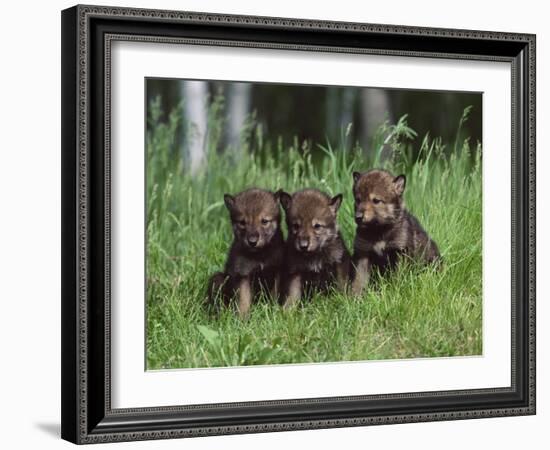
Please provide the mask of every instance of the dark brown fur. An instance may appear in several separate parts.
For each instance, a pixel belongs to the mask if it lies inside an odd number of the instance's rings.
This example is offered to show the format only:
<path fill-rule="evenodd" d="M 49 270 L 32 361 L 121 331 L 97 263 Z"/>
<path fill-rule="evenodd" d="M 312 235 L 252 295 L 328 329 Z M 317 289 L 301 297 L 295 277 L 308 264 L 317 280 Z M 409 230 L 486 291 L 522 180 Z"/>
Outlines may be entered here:
<path fill-rule="evenodd" d="M 353 190 L 355 201 L 355 219 L 358 226 L 354 243 L 353 266 L 355 267 L 352 286 L 353 294 L 359 294 L 367 283 L 372 268 L 376 267 L 382 272 L 395 266 L 402 254 L 427 263 L 432 263 L 440 258 L 439 250 L 435 242 L 430 238 L 417 219 L 404 208 L 403 196 L 406 180 L 404 175 L 394 176 L 385 170 L 373 170 L 363 173 L 353 172 L 354 181 Z"/>
<path fill-rule="evenodd" d="M 288 227 L 288 236 L 285 248 L 285 297 L 283 307 L 288 308 L 295 304 L 303 296 L 304 288 L 327 289 L 335 282 L 344 290 L 349 276 L 350 256 L 338 229 L 337 220 L 337 213 L 342 201 L 342 195 L 340 194 L 332 198 L 320 191 L 313 189 L 308 189 L 291 194 L 280 192 L 280 201 L 286 214 L 286 220 Z"/>
<path fill-rule="evenodd" d="M 228 254 L 224 272 L 218 272 L 212 276 L 209 284 L 208 295 L 211 302 L 219 294 L 222 298 L 226 306 L 234 295 L 238 298 L 237 306 L 240 317 L 247 317 L 255 294 L 263 287 L 270 291 L 273 296 L 278 296 L 281 266 L 283 261 L 284 249 L 284 241 L 280 226 L 280 209 L 278 201 L 278 195 L 266 190 L 252 188 L 233 196 L 226 194 L 224 200 L 229 212 L 233 230 L 234 238 Z"/>

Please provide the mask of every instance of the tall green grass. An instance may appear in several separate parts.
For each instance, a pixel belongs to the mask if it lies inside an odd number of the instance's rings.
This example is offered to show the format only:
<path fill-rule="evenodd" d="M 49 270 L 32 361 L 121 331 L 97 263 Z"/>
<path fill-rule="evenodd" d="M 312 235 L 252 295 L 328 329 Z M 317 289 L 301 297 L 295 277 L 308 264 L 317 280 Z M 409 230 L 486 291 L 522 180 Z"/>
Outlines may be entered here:
<path fill-rule="evenodd" d="M 393 124 L 384 124 L 376 135 L 369 151 L 349 144 L 344 129 L 340 143 L 285 143 L 273 136 L 267 138 L 253 120 L 243 128 L 242 152 L 221 148 L 222 100 L 218 99 L 210 110 L 206 160 L 203 170 L 192 176 L 185 170 L 177 137 L 182 127 L 177 110 L 165 118 L 158 101 L 150 104 L 147 140 L 147 276 L 146 352 L 148 369 L 230 366 L 468 355 L 479 355 L 482 351 L 482 218 L 481 149 L 479 144 L 473 148 L 467 140 L 446 143 L 426 135 L 415 148 L 415 132 L 408 127 L 406 117 Z M 308 187 L 319 188 L 333 195 L 343 192 L 344 200 L 339 213 L 340 226 L 350 250 L 355 230 L 351 189 L 353 171 L 379 167 L 407 175 L 406 204 L 438 244 L 445 262 L 440 269 L 403 266 L 389 277 L 378 280 L 358 301 L 336 292 L 323 296 L 318 295 L 291 311 L 285 311 L 270 301 L 253 304 L 249 320 L 243 322 L 230 308 L 213 317 L 204 306 L 205 290 L 209 276 L 223 267 L 232 236 L 228 215 L 223 202 L 223 193 L 235 193 L 252 186 L 292 191 Z M 468 110 L 456 123 L 467 120 Z"/>

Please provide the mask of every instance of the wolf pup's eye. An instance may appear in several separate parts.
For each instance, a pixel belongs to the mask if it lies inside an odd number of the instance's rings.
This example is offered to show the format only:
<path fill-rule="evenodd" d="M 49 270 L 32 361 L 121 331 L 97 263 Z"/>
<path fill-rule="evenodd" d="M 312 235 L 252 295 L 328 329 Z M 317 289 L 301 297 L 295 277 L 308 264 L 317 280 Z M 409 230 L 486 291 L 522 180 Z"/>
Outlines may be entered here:
<path fill-rule="evenodd" d="M 261 218 L 261 223 L 262 225 L 266 225 L 269 224 L 270 220 L 269 220 L 265 218 L 263 218 L 262 220 Z"/>
<path fill-rule="evenodd" d="M 319 230 L 322 228 L 322 225 L 318 223 L 315 223 L 314 225 L 314 229 Z"/>
<path fill-rule="evenodd" d="M 246 221 L 244 220 L 240 220 L 239 219 L 238 224 L 241 228 L 244 228 L 246 224 Z"/>
<path fill-rule="evenodd" d="M 295 232 L 297 232 L 299 228 L 299 224 L 297 223 L 293 223 L 292 226 L 292 230 Z"/>
<path fill-rule="evenodd" d="M 378 198 L 373 198 L 372 200 L 374 204 L 378 204 L 382 203 L 382 200 Z"/>

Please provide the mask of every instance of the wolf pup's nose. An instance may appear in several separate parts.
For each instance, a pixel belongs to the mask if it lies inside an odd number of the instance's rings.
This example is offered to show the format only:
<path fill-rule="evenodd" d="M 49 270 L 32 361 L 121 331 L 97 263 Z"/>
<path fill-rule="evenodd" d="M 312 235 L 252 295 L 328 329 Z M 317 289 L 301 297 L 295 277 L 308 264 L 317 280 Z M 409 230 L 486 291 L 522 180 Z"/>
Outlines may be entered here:
<path fill-rule="evenodd" d="M 248 244 L 252 247 L 256 247 L 258 241 L 258 237 L 256 236 L 250 236 L 247 238 Z"/>
<path fill-rule="evenodd" d="M 309 246 L 309 242 L 306 240 L 302 240 L 299 242 L 299 246 L 300 250 L 307 250 Z"/>

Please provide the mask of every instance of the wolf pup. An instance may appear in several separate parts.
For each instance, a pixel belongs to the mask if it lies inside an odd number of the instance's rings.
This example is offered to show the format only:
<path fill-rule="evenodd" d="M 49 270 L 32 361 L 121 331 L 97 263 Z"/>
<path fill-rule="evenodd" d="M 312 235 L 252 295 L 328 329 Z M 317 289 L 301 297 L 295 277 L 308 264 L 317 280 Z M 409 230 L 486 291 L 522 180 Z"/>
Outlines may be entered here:
<path fill-rule="evenodd" d="M 278 198 L 278 194 L 265 190 L 253 188 L 244 191 L 234 196 L 228 194 L 224 195 L 224 201 L 230 215 L 234 237 L 227 259 L 223 274 L 219 272 L 212 276 L 209 286 L 209 298 L 211 302 L 216 295 L 220 294 L 226 306 L 232 297 L 236 295 L 238 312 L 241 317 L 247 317 L 254 295 L 262 286 L 267 289 L 277 298 L 279 289 L 281 267 L 284 255 L 284 241 L 280 226 L 281 213 Z"/>
<path fill-rule="evenodd" d="M 284 308 L 288 308 L 294 305 L 301 297 L 305 288 L 326 289 L 335 281 L 340 288 L 345 288 L 349 276 L 350 256 L 338 229 L 337 220 L 337 213 L 342 201 L 342 194 L 331 197 L 316 189 L 305 189 L 291 195 L 285 192 L 280 192 L 279 198 L 285 212 L 288 229 L 285 257 L 285 267 L 286 271 Z"/>
<path fill-rule="evenodd" d="M 430 263 L 440 259 L 439 251 L 435 242 L 431 239 L 415 217 L 404 208 L 403 194 L 405 189 L 406 179 L 405 175 L 394 176 L 389 172 L 382 170 L 371 170 L 365 173 L 353 172 L 353 192 L 355 200 L 355 217 L 357 228 L 354 244 L 353 264 L 355 268 L 352 284 L 352 292 L 358 296 L 368 281 L 370 271 L 375 266 L 382 272 L 386 269 L 395 266 L 400 255 L 406 255 Z"/>

